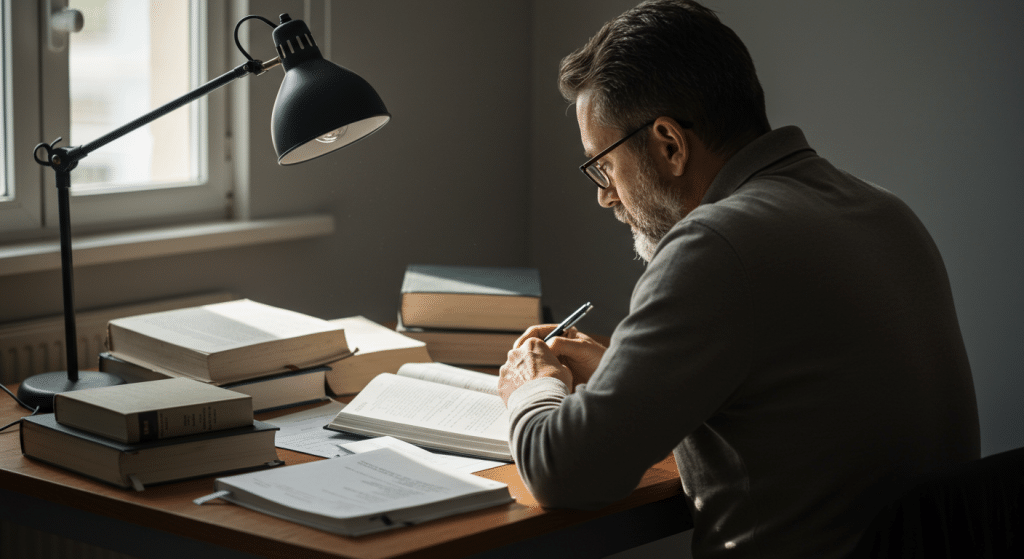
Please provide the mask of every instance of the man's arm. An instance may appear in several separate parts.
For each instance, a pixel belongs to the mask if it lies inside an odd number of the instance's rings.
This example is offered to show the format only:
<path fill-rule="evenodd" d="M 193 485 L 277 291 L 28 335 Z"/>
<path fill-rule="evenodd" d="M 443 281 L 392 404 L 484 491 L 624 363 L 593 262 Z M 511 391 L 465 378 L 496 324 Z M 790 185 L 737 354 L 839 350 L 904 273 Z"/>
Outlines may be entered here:
<path fill-rule="evenodd" d="M 596 508 L 624 497 L 633 490 L 646 469 L 663 458 L 726 401 L 746 375 L 750 365 L 751 303 L 742 265 L 726 241 L 703 226 L 692 223 L 674 228 L 635 289 L 630 315 L 619 325 L 593 376 L 572 395 L 556 354 L 539 340 L 526 342 L 535 348 L 509 354 L 522 360 L 507 363 L 502 372 L 512 382 L 506 383 L 506 397 L 511 416 L 510 445 L 522 478 L 541 504 L 555 507 Z M 552 374 L 515 374 L 519 371 L 548 371 Z"/>

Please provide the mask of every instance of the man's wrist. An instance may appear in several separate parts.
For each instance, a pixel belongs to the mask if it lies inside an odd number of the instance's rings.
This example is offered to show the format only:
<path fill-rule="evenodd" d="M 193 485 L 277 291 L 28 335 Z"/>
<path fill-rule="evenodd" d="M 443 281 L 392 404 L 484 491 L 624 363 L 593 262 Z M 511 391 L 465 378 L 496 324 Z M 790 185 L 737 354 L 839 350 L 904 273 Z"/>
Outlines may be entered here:
<path fill-rule="evenodd" d="M 508 398 L 507 407 L 511 409 L 520 405 L 525 402 L 554 397 L 560 399 L 568 396 L 570 390 L 563 381 L 555 377 L 547 376 L 541 376 L 524 383 L 515 389 Z"/>

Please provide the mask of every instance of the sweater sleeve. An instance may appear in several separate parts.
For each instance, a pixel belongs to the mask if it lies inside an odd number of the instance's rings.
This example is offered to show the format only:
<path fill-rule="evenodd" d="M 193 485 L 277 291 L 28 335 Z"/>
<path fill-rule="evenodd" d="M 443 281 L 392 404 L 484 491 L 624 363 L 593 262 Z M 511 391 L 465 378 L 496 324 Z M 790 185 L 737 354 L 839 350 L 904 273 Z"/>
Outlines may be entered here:
<path fill-rule="evenodd" d="M 520 474 L 537 501 L 547 507 L 598 508 L 630 494 L 648 468 L 659 461 L 726 402 L 748 373 L 750 360 L 751 302 L 741 261 L 724 238 L 705 226 L 688 219 L 669 232 L 634 290 L 630 313 L 614 331 L 609 347 L 590 382 L 569 395 L 564 384 L 554 379 L 538 379 L 524 384 L 510 397 L 510 446 Z"/>

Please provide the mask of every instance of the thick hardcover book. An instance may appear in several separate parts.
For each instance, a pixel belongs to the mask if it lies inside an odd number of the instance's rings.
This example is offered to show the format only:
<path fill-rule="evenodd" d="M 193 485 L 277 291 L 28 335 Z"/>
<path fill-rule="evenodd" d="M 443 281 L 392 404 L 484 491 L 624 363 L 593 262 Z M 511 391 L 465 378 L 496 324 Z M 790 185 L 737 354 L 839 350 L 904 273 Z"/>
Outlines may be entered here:
<path fill-rule="evenodd" d="M 126 443 L 163 439 L 250 425 L 253 419 L 252 397 L 185 377 L 59 393 L 54 396 L 54 413 L 57 421 L 68 426 Z"/>
<path fill-rule="evenodd" d="M 358 393 L 373 377 L 383 372 L 396 372 L 404 363 L 423 362 L 431 362 L 431 356 L 423 342 L 401 334 L 391 329 L 360 316 L 356 316 L 329 321 L 334 325 L 344 328 L 349 345 L 354 354 L 340 361 L 330 364 L 331 369 L 326 376 L 331 393 L 335 395 L 346 395 Z"/>
<path fill-rule="evenodd" d="M 541 322 L 541 287 L 539 270 L 532 268 L 429 265 L 411 264 L 407 268 L 401 289 L 401 304 L 400 311 L 403 324 L 408 327 L 513 331 L 521 331 Z"/>
<path fill-rule="evenodd" d="M 330 368 L 323 366 L 218 385 L 222 388 L 251 396 L 254 414 L 326 400 L 326 375 Z M 131 383 L 171 378 L 193 378 L 166 371 L 158 371 L 143 365 L 115 357 L 108 352 L 99 355 L 99 370 L 117 375 Z"/>
<path fill-rule="evenodd" d="M 165 371 L 222 384 L 324 365 L 342 358 L 350 353 L 343 328 L 318 318 L 246 300 L 230 302 L 142 315 L 112 320 L 108 325 L 107 349 L 114 356 L 159 371 Z"/>
<path fill-rule="evenodd" d="M 396 374 L 383 373 L 374 378 L 325 428 L 368 436 L 391 436 L 419 446 L 496 460 L 512 461 L 508 443 L 509 415 L 504 403 L 498 395 L 497 376 L 436 363 L 405 364 Z"/>
<path fill-rule="evenodd" d="M 257 421 L 245 427 L 135 444 L 122 443 L 57 423 L 53 413 L 24 417 L 21 426 L 21 450 L 26 456 L 115 485 L 140 491 L 148 485 L 228 472 L 281 464 L 274 445 L 277 427 Z"/>
<path fill-rule="evenodd" d="M 430 357 L 433 361 L 456 365 L 475 366 L 500 366 L 506 362 L 508 353 L 513 347 L 516 340 L 522 335 L 522 331 L 511 332 L 476 330 L 463 330 L 407 327 L 399 319 L 396 329 L 398 333 L 425 343 Z"/>
<path fill-rule="evenodd" d="M 470 474 L 444 470 L 415 457 L 387 447 L 362 453 L 218 479 L 215 482 L 216 496 L 253 510 L 329 532 L 350 536 L 358 536 L 421 523 L 434 519 L 510 502 L 512 498 L 505 484 Z"/>

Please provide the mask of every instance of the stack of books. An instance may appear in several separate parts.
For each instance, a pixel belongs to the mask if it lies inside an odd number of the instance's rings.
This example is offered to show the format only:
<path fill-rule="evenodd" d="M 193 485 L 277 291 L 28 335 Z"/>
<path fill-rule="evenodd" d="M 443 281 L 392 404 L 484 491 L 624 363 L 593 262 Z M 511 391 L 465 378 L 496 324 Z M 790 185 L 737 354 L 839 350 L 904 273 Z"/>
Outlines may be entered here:
<path fill-rule="evenodd" d="M 469 366 L 498 366 L 505 363 L 508 352 L 524 330 L 541 322 L 541 288 L 539 270 L 530 268 L 430 265 L 413 264 L 407 267 L 401 289 L 401 301 L 397 331 L 409 337 L 425 342 L 427 350 L 434 361 Z"/>
<path fill-rule="evenodd" d="M 331 365 L 352 355 L 344 327 L 315 317 L 243 299 L 234 301 L 135 316 L 109 321 L 107 336 L 107 351 L 100 355 L 99 369 L 120 376 L 129 382 L 174 378 L 187 378 L 222 387 L 251 396 L 257 412 L 327 399 L 325 382 Z"/>
<path fill-rule="evenodd" d="M 54 413 L 25 417 L 21 426 L 21 450 L 27 456 L 112 484 L 141 491 L 148 485 L 226 472 L 281 464 L 275 449 L 275 426 L 253 420 L 252 397 L 185 377 L 83 390 L 58 394 L 54 397 Z"/>

